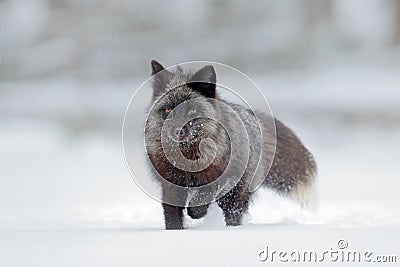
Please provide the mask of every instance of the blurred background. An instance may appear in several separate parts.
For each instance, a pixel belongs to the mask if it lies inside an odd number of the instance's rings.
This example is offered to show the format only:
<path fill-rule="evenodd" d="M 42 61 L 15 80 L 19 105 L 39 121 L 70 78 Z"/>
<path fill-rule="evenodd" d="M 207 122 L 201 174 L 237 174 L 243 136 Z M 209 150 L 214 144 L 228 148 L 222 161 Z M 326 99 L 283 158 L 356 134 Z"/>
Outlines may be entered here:
<path fill-rule="evenodd" d="M 376 225 L 400 222 L 400 211 L 392 205 L 398 202 L 398 168 L 400 143 L 400 0 L 276 0 L 247 2 L 236 0 L 229 1 L 65 0 L 0 0 L 0 207 L 0 225 L 10 227 L 46 228 L 51 226 L 62 227 L 106 227 L 163 228 L 161 205 L 145 195 L 133 182 L 125 166 L 122 150 L 121 131 L 125 109 L 133 93 L 150 75 L 150 59 L 156 59 L 166 66 L 193 60 L 210 60 L 230 65 L 244 72 L 258 84 L 270 103 L 273 113 L 293 129 L 315 155 L 319 168 L 320 212 L 316 215 L 305 214 L 296 207 L 272 194 L 263 194 L 252 208 L 249 221 L 256 224 L 279 222 L 288 218 L 297 222 L 342 225 Z"/>
<path fill-rule="evenodd" d="M 313 0 L 257 1 L 249 6 L 239 1 L 167 1 L 158 0 L 150 2 L 143 0 L 129 1 L 77 0 L 1 0 L 0 4 L 2 28 L 1 42 L 2 54 L 1 80 L 17 80 L 58 78 L 78 80 L 124 80 L 148 75 L 148 59 L 155 58 L 170 65 L 184 61 L 206 59 L 223 62 L 253 73 L 257 72 L 266 73 L 331 65 L 344 60 L 357 59 L 369 64 L 397 62 L 400 40 L 400 3 L 396 0 L 329 0 L 323 1 Z"/>

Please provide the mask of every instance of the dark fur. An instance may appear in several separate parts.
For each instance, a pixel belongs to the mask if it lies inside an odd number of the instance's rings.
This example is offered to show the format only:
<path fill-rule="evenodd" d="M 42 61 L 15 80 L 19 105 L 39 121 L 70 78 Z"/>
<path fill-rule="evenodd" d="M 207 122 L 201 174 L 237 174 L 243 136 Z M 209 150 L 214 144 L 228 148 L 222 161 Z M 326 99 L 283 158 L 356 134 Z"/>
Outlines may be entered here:
<path fill-rule="evenodd" d="M 230 103 L 218 98 L 215 85 L 216 81 L 216 75 L 213 66 L 206 66 L 194 73 L 185 73 L 180 69 L 173 73 L 165 69 L 157 61 L 151 61 L 152 75 L 158 74 L 153 78 L 153 98 L 145 131 L 145 138 L 147 153 L 153 167 L 154 177 L 160 175 L 165 179 L 174 184 L 186 187 L 194 187 L 204 185 L 217 179 L 224 171 L 230 159 L 232 145 L 227 132 L 240 135 L 232 119 L 223 108 L 218 106 L 218 101 L 222 101 L 232 107 L 237 113 L 244 123 L 249 137 L 250 153 L 247 167 L 243 175 L 233 189 L 217 200 L 217 204 L 223 209 L 226 225 L 240 225 L 243 217 L 247 210 L 252 193 L 249 189 L 251 180 L 256 169 L 259 155 L 262 149 L 266 151 L 273 151 L 273 145 L 271 131 L 272 125 L 267 125 L 264 114 L 258 114 L 264 135 L 263 144 L 259 143 L 260 132 L 252 112 L 242 106 Z M 311 187 L 316 170 L 316 166 L 312 156 L 291 130 L 275 118 L 276 134 L 276 151 L 263 155 L 264 162 L 273 157 L 272 166 L 262 166 L 261 170 L 266 171 L 256 174 L 263 180 L 263 184 L 283 195 L 293 196 L 302 202 Z M 204 170 L 197 172 L 184 171 L 172 165 L 166 157 L 161 144 L 161 128 L 166 117 L 163 113 L 167 107 L 173 108 L 183 102 L 192 99 L 196 100 L 195 110 L 205 117 L 217 116 L 227 124 L 226 130 L 213 120 L 205 119 L 195 119 L 191 125 L 176 132 L 186 140 L 176 146 L 186 158 L 194 160 L 200 158 L 200 153 L 198 145 L 201 139 L 210 138 L 215 141 L 217 148 L 217 154 L 212 164 Z M 166 229 L 183 229 L 183 212 L 185 207 L 174 206 L 164 203 L 163 205 Z M 197 219 L 206 216 L 208 205 L 188 207 L 187 212 L 191 218 Z M 162 189 L 163 201 L 176 197 L 172 189 L 165 186 Z"/>

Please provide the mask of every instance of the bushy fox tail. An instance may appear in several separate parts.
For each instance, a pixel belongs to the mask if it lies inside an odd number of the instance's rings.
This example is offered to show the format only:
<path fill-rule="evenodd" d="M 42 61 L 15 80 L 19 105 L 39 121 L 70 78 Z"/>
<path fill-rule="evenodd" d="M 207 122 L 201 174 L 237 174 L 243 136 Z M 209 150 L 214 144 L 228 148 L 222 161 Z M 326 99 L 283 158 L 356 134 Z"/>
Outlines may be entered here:
<path fill-rule="evenodd" d="M 263 184 L 282 195 L 288 197 L 297 202 L 302 206 L 310 206 L 316 197 L 316 185 L 317 167 L 314 159 L 312 155 L 303 145 L 296 135 L 291 130 L 278 120 L 275 119 L 276 129 L 276 136 L 277 140 L 275 153 L 271 168 Z"/>
<path fill-rule="evenodd" d="M 286 194 L 288 198 L 299 204 L 301 207 L 305 207 L 314 208 L 317 206 L 317 194 L 315 177 L 312 177 L 310 183 L 305 184 L 301 183 L 297 184 L 295 188 L 294 188 Z"/>

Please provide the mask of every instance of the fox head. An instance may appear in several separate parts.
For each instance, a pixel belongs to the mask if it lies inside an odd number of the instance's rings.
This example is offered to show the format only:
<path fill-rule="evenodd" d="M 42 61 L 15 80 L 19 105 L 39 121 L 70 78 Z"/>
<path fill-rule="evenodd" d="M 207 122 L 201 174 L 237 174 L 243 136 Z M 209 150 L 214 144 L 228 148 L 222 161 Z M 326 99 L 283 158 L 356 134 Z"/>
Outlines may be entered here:
<path fill-rule="evenodd" d="M 151 63 L 151 71 L 153 82 L 153 97 L 146 128 L 146 139 L 152 136 L 153 140 L 151 144 L 156 145 L 160 142 L 161 134 L 165 134 L 167 141 L 171 143 L 171 147 L 179 148 L 186 157 L 193 160 L 199 158 L 199 150 L 198 145 L 202 139 L 209 138 L 216 140 L 221 133 L 220 127 L 215 120 L 218 115 L 218 110 L 216 98 L 216 74 L 213 66 L 209 65 L 203 67 L 191 73 L 186 73 L 179 67 L 173 72 L 164 68 L 161 64 L 153 60 Z"/>

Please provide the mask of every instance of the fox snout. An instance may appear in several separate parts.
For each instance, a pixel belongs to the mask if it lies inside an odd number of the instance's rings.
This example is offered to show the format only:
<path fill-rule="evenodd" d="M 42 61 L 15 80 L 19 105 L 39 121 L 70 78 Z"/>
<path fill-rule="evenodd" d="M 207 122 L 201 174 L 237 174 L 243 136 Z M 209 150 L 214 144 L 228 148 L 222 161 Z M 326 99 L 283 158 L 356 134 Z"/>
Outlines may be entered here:
<path fill-rule="evenodd" d="M 170 134 L 169 133 L 170 137 L 171 138 L 175 141 L 182 143 L 188 142 L 192 142 L 196 140 L 200 137 L 200 125 L 199 125 L 193 121 L 190 121 L 187 123 L 182 127 L 177 126 L 173 127 L 171 127 Z"/>
<path fill-rule="evenodd" d="M 185 127 L 181 128 L 177 128 L 174 130 L 174 134 L 177 139 L 177 140 L 182 141 L 186 138 L 187 138 L 189 132 L 187 128 L 188 127 Z"/>

